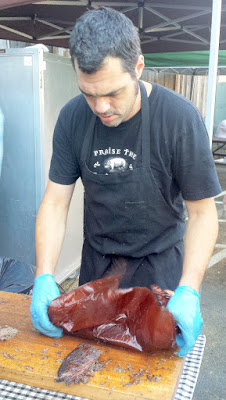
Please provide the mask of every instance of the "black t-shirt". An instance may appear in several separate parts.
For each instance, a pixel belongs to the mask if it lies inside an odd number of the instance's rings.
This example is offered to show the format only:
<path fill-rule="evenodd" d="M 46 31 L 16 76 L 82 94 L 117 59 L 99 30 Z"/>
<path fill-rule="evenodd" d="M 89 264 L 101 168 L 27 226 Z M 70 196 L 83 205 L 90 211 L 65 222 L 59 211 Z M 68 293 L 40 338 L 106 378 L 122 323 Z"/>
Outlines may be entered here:
<path fill-rule="evenodd" d="M 150 142 L 150 163 L 157 184 L 168 204 L 176 209 L 181 207 L 181 196 L 186 200 L 193 201 L 215 196 L 221 191 L 209 143 L 208 135 L 202 118 L 198 110 L 189 100 L 178 94 L 157 84 L 152 84 L 153 88 L 149 97 L 150 115 Z M 141 138 L 141 110 L 129 120 L 122 123 L 117 127 L 108 127 L 102 124 L 100 118 L 96 119 L 94 134 L 91 140 L 89 155 L 87 162 L 89 169 L 95 173 L 102 174 L 116 173 L 123 170 L 136 168 L 142 165 Z M 53 182 L 66 185 L 74 183 L 81 175 L 80 166 L 80 155 L 84 137 L 88 127 L 92 113 L 83 95 L 79 95 L 67 103 L 61 111 L 55 128 L 53 142 L 53 154 L 51 162 L 49 177 Z"/>

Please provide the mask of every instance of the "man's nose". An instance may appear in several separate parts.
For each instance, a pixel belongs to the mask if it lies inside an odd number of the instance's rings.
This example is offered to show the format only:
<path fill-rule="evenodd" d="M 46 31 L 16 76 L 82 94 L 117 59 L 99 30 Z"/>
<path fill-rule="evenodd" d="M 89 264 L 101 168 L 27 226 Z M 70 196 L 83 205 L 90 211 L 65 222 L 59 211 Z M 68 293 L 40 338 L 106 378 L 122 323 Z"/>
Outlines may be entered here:
<path fill-rule="evenodd" d="M 109 100 L 107 98 L 103 97 L 99 98 L 98 97 L 95 101 L 95 112 L 98 114 L 103 114 L 109 111 L 110 107 Z"/>

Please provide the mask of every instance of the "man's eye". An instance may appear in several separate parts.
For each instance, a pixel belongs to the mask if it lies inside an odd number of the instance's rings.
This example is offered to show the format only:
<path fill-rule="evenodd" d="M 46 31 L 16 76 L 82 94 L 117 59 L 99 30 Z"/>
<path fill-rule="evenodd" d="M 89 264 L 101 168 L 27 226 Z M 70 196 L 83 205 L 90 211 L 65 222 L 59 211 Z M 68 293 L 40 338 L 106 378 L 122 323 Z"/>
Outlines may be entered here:
<path fill-rule="evenodd" d="M 121 93 L 117 92 L 112 94 L 111 93 L 111 97 L 116 97 Z"/>

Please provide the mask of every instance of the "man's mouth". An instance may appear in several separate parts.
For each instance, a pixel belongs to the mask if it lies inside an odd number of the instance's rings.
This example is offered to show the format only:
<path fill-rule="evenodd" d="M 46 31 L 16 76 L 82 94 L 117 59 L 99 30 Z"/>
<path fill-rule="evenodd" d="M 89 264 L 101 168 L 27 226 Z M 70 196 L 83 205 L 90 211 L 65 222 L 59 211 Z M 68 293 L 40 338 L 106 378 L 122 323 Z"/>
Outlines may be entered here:
<path fill-rule="evenodd" d="M 112 120 L 116 118 L 114 117 L 118 117 L 117 116 L 116 114 L 112 114 L 108 115 L 98 115 L 99 117 L 102 121 L 106 121 L 107 122 Z"/>

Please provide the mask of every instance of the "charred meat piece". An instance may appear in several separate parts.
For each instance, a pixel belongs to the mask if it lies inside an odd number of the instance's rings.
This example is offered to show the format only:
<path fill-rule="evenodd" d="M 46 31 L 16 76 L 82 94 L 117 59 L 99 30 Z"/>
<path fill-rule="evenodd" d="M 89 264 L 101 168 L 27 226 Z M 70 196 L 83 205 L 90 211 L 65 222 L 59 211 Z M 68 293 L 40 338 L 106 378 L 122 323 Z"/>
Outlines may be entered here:
<path fill-rule="evenodd" d="M 97 361 L 100 356 L 102 351 L 93 346 L 86 344 L 80 344 L 70 353 L 67 356 L 62 363 L 58 370 L 58 379 L 56 379 L 56 382 L 64 381 L 67 386 L 73 383 L 77 384 L 78 383 L 87 383 L 92 375 L 92 373 L 98 370 L 97 365 Z"/>

